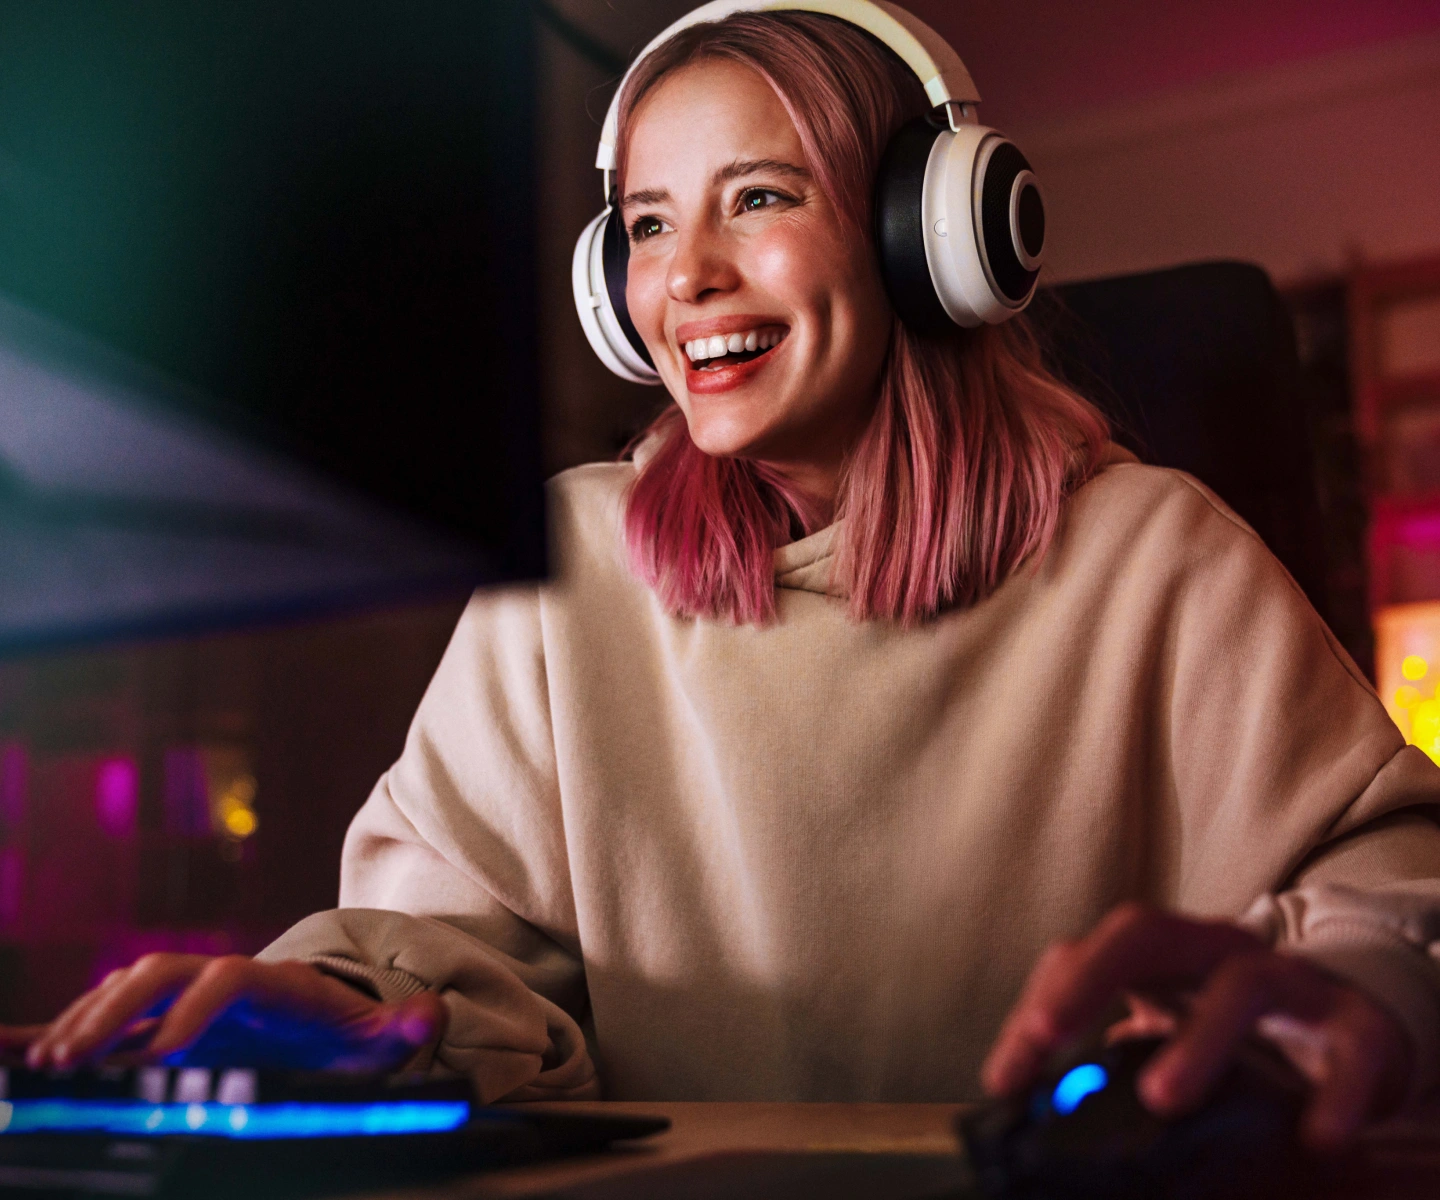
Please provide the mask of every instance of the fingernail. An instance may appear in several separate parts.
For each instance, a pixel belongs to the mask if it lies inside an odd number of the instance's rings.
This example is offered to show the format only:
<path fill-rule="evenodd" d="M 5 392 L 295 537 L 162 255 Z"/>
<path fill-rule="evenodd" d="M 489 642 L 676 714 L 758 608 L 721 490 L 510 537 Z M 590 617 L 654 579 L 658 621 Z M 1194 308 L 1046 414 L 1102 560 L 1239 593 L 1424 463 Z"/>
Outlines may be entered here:
<path fill-rule="evenodd" d="M 71 1054 L 71 1047 L 67 1044 L 63 1044 L 56 1047 L 53 1053 L 53 1059 L 57 1066 L 65 1066 L 69 1061 Z"/>

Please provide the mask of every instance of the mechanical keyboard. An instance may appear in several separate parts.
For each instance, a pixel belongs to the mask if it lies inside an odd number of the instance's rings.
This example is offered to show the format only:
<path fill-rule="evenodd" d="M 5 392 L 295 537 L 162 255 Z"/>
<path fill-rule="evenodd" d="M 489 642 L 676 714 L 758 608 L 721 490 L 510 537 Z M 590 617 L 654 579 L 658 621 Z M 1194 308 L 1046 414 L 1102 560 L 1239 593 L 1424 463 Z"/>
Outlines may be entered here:
<path fill-rule="evenodd" d="M 599 1151 L 618 1141 L 647 1136 L 669 1126 L 664 1118 L 566 1114 L 478 1104 L 468 1077 L 378 1076 L 223 1068 L 149 1066 L 56 1072 L 0 1067 L 0 1193 L 42 1196 L 153 1196 L 161 1200 L 250 1196 L 301 1197 L 420 1182 L 544 1158 Z"/>

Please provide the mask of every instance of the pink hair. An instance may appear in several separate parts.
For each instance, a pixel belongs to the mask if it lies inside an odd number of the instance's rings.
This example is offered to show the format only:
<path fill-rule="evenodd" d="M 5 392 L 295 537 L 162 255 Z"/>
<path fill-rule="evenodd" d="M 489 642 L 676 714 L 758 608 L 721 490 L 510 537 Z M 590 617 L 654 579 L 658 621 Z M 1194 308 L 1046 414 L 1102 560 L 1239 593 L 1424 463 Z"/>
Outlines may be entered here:
<path fill-rule="evenodd" d="M 1033 333 L 1024 319 L 935 337 L 917 335 L 895 318 L 872 419 L 847 458 L 835 513 L 842 521 L 833 568 L 857 619 L 883 617 L 910 624 L 987 597 L 1026 559 L 1043 554 L 1054 536 L 1064 498 L 1095 471 L 1109 432 L 1101 413 L 1047 371 Z M 894 131 L 929 107 L 918 80 L 890 50 L 846 22 L 807 12 L 738 15 L 683 31 L 639 64 L 622 95 L 617 159 L 623 174 L 629 121 L 639 101 L 665 74 L 700 59 L 725 59 L 748 66 L 767 80 L 791 115 L 813 175 L 853 234 L 872 242 L 870 207 L 877 162 Z M 815 506 L 763 462 L 709 456 L 693 445 L 679 408 L 672 405 L 637 439 L 654 445 L 629 493 L 624 529 L 633 567 L 675 614 L 762 623 L 775 616 L 773 552 L 798 527 L 808 533 L 817 526 Z"/>

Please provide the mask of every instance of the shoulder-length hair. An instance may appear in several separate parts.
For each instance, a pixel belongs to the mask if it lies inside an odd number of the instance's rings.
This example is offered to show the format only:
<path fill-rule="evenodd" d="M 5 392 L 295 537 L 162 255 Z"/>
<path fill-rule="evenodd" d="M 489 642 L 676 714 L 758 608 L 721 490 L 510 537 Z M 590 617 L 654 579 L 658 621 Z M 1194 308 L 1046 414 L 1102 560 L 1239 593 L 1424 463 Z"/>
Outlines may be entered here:
<path fill-rule="evenodd" d="M 834 515 L 840 522 L 831 574 L 857 619 L 888 618 L 908 625 L 989 596 L 1023 561 L 1043 553 L 1054 536 L 1064 498 L 1095 471 L 1109 434 L 1099 411 L 1049 373 L 1029 324 L 1021 317 L 999 325 L 923 337 L 894 317 L 872 417 L 843 468 Z M 919 82 L 898 57 L 866 33 L 834 17 L 793 12 L 736 15 L 680 32 L 639 64 L 622 93 L 616 159 L 623 177 L 630 121 L 641 99 L 669 72 L 703 59 L 722 59 L 748 66 L 768 81 L 794 121 L 810 170 L 853 235 L 872 243 L 872 196 L 878 163 L 893 132 L 930 107 Z M 652 443 L 628 495 L 624 528 L 632 566 L 674 614 L 763 623 L 775 617 L 774 549 L 797 528 L 814 531 L 814 506 L 779 474 L 752 460 L 708 456 L 693 444 L 678 406 L 670 405 L 637 440 Z"/>

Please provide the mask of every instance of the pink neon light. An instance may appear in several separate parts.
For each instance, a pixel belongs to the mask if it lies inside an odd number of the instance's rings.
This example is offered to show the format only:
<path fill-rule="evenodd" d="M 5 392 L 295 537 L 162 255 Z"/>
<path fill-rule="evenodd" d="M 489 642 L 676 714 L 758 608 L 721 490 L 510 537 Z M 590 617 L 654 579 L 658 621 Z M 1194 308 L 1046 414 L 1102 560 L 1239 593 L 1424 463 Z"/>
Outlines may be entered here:
<path fill-rule="evenodd" d="M 109 834 L 116 837 L 126 837 L 134 835 L 138 810 L 138 769 L 133 760 L 126 758 L 106 760 L 99 767 L 96 779 L 96 810 L 100 826 Z"/>
<path fill-rule="evenodd" d="M 0 926 L 11 926 L 18 922 L 22 909 L 24 874 L 24 860 L 18 847 L 7 847 L 0 850 Z"/>
<path fill-rule="evenodd" d="M 26 753 L 23 746 L 12 744 L 0 751 L 0 836 L 4 835 L 5 828 L 14 831 L 23 823 L 26 804 Z"/>

